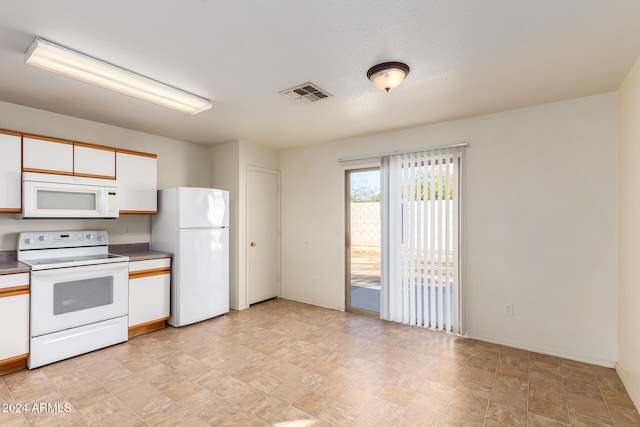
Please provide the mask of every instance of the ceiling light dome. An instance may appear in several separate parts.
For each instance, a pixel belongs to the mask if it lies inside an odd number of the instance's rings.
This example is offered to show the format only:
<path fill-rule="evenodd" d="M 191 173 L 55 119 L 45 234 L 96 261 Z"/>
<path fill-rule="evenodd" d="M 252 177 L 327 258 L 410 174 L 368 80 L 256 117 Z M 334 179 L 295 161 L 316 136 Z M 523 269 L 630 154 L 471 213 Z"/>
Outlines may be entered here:
<path fill-rule="evenodd" d="M 410 69 L 408 65 L 398 62 L 386 62 L 374 66 L 369 69 L 367 73 L 368 79 L 379 89 L 388 92 L 398 87 L 409 73 Z"/>

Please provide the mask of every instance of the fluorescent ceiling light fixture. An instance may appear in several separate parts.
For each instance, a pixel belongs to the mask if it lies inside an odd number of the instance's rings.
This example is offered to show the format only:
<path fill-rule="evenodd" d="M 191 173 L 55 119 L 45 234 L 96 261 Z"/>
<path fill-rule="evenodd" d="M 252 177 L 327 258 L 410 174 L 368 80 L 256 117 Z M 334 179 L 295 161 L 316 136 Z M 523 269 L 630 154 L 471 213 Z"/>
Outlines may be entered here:
<path fill-rule="evenodd" d="M 210 100 L 176 88 L 122 68 L 76 51 L 37 37 L 25 54 L 25 63 L 32 66 L 36 67 L 130 96 L 165 107 L 193 115 L 211 108 L 212 104 Z"/>

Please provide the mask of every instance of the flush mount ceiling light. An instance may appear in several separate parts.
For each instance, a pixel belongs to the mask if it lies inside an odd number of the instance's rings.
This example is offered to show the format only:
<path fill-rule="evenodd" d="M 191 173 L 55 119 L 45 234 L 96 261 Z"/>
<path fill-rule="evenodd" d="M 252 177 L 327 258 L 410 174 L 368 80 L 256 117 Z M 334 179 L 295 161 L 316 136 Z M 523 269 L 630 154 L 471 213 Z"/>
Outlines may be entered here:
<path fill-rule="evenodd" d="M 372 67 L 368 70 L 367 75 L 368 79 L 372 82 L 374 86 L 381 90 L 385 90 L 387 92 L 396 88 L 401 84 L 409 73 L 410 69 L 408 65 L 398 62 L 387 62 L 385 63 L 379 64 Z"/>
<path fill-rule="evenodd" d="M 32 66 L 36 67 L 130 96 L 165 107 L 193 115 L 211 108 L 211 101 L 207 99 L 173 87 L 106 62 L 40 38 L 36 38 L 25 54 L 25 63 Z"/>

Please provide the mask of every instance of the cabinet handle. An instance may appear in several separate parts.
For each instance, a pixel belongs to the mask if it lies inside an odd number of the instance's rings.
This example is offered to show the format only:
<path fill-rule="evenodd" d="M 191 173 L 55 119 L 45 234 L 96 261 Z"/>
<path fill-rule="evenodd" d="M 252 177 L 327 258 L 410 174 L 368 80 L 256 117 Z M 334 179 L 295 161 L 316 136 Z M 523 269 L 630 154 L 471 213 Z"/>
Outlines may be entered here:
<path fill-rule="evenodd" d="M 252 242 L 251 241 L 250 246 L 254 247 L 258 244 L 256 242 Z"/>

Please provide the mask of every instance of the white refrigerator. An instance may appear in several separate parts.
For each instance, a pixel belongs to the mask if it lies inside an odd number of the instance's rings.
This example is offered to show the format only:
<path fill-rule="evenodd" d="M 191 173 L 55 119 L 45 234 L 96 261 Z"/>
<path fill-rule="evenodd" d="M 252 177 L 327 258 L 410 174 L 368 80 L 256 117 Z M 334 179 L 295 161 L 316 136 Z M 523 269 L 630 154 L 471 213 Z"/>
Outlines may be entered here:
<path fill-rule="evenodd" d="M 228 191 L 205 188 L 180 187 L 158 191 L 158 213 L 152 218 L 151 249 L 173 253 L 171 273 L 169 324 L 176 327 L 187 325 L 214 317 L 229 312 L 229 196 Z"/>

